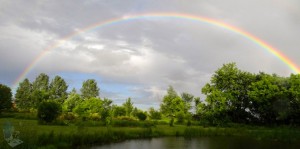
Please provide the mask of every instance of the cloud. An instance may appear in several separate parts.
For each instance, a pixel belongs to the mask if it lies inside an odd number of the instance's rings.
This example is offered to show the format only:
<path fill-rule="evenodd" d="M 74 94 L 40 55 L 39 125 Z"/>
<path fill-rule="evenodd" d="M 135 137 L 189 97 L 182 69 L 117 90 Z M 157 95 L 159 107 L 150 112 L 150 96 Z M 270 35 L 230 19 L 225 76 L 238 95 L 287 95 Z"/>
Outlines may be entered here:
<path fill-rule="evenodd" d="M 179 93 L 186 91 L 204 99 L 201 89 L 209 80 L 214 71 L 225 63 L 232 62 L 237 62 L 239 69 L 256 73 L 260 71 L 288 76 L 292 71 L 279 59 L 252 41 L 233 32 L 201 22 L 170 18 L 146 18 L 128 21 L 123 21 L 109 25 L 96 28 L 84 33 L 73 36 L 67 40 L 62 40 L 76 31 L 95 23 L 142 13 L 161 12 L 171 12 L 184 13 L 211 18 L 222 21 L 242 29 L 258 37 L 278 49 L 297 64 L 300 64 L 298 48 L 300 41 L 299 34 L 300 14 L 298 0 L 278 1 L 265 0 L 239 1 L 232 0 L 224 1 L 205 1 L 193 0 L 189 1 L 175 0 L 171 2 L 167 0 L 155 0 L 151 1 L 141 0 L 128 1 L 124 0 L 111 1 L 107 0 L 75 1 L 11 1 L 5 0 L 0 2 L 0 83 L 12 85 L 14 81 L 28 65 L 48 47 L 60 43 L 48 52 L 36 65 L 27 76 L 32 80 L 41 72 L 45 72 L 51 75 L 62 74 L 70 82 L 70 86 L 80 88 L 80 83 L 89 77 L 98 77 L 103 89 L 103 96 L 115 99 L 118 105 L 130 95 L 136 104 L 145 108 L 152 106 L 158 107 L 168 85 L 173 85 Z"/>

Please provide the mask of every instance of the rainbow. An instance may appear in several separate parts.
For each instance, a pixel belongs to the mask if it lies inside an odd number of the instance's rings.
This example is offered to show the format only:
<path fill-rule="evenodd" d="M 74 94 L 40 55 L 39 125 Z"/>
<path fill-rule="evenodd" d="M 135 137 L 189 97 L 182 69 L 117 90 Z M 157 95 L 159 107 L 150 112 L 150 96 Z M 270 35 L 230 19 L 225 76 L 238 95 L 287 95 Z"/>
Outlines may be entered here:
<path fill-rule="evenodd" d="M 115 18 L 93 24 L 76 31 L 64 37 L 52 44 L 47 47 L 26 67 L 15 81 L 13 86 L 16 87 L 19 82 L 23 80 L 26 76 L 37 64 L 48 52 L 62 45 L 65 41 L 69 40 L 75 36 L 98 28 L 126 21 L 131 21 L 143 19 L 160 18 L 170 18 L 188 20 L 192 21 L 196 21 L 219 27 L 237 34 L 251 41 L 264 49 L 273 55 L 278 58 L 284 63 L 293 71 L 300 74 L 300 68 L 294 63 L 286 56 L 278 50 L 259 38 L 253 35 L 248 32 L 236 27 L 231 25 L 215 19 L 187 14 L 177 13 L 148 13 L 146 14 L 132 15 L 130 16 Z"/>

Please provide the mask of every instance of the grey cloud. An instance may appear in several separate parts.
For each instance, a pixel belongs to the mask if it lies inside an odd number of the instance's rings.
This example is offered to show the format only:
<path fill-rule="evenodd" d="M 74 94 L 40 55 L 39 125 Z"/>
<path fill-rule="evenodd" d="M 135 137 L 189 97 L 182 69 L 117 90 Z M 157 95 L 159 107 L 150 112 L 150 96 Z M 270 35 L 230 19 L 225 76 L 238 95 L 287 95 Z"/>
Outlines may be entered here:
<path fill-rule="evenodd" d="M 224 63 L 236 62 L 241 69 L 255 73 L 262 71 L 288 76 L 292 71 L 283 62 L 267 51 L 247 38 L 222 28 L 199 22 L 168 18 L 160 19 L 143 19 L 131 21 L 123 21 L 110 25 L 97 28 L 85 33 L 77 35 L 47 53 L 36 66 L 27 77 L 43 72 L 54 74 L 61 72 L 77 72 L 99 75 L 106 84 L 124 84 L 130 88 L 126 93 L 121 92 L 104 90 L 103 94 L 108 97 L 114 98 L 121 102 L 129 93 L 138 105 L 144 104 L 158 106 L 161 98 L 169 85 L 173 85 L 179 93 L 185 91 L 202 97 L 201 90 L 204 84 L 208 82 L 211 74 Z M 80 29 L 95 23 L 134 14 L 157 12 L 171 12 L 184 13 L 216 19 L 245 30 L 272 45 L 293 60 L 296 64 L 300 64 L 298 48 L 300 41 L 298 37 L 300 33 L 299 23 L 300 13 L 298 7 L 300 6 L 298 0 L 278 1 L 265 0 L 261 1 L 257 0 L 239 1 L 234 0 L 222 1 L 215 1 L 193 0 L 189 1 L 177 0 L 172 1 L 166 0 L 122 0 L 112 1 L 108 0 L 74 1 L 14 1 L 2 0 L 0 4 L 0 77 L 0 81 L 11 85 L 16 78 L 47 46 L 51 45 L 70 34 Z"/>

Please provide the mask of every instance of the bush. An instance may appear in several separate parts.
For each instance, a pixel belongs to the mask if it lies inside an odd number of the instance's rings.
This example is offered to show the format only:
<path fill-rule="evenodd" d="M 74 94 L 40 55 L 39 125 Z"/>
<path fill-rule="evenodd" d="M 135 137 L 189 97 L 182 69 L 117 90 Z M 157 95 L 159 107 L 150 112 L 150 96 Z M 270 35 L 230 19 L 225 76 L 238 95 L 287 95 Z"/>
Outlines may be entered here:
<path fill-rule="evenodd" d="M 177 123 L 182 124 L 184 123 L 185 118 L 185 114 L 183 112 L 179 112 L 176 117 L 177 119 Z"/>
<path fill-rule="evenodd" d="M 61 105 L 53 101 L 43 101 L 43 103 L 42 101 L 38 107 L 38 118 L 40 122 L 44 122 L 49 123 L 53 122 L 61 113 L 62 112 L 62 108 Z"/>
<path fill-rule="evenodd" d="M 147 116 L 144 112 L 138 112 L 136 115 L 139 120 L 144 121 L 146 120 Z"/>
<path fill-rule="evenodd" d="M 99 114 L 100 113 L 92 113 L 89 115 L 89 119 L 95 121 L 99 121 L 101 118 Z"/>

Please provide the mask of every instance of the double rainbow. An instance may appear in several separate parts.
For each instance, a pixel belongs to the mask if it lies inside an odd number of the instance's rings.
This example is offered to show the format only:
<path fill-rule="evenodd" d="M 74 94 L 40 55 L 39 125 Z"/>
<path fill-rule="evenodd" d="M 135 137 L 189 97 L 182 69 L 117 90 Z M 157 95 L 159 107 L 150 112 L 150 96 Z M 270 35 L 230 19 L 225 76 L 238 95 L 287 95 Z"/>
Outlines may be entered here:
<path fill-rule="evenodd" d="M 261 47 L 270 53 L 275 56 L 288 66 L 290 69 L 296 73 L 300 73 L 300 68 L 281 52 L 264 41 L 246 31 L 231 25 L 215 19 L 187 14 L 177 13 L 149 13 L 143 14 L 133 15 L 125 17 L 115 18 L 108 20 L 99 22 L 88 26 L 74 32 L 62 38 L 58 41 L 50 45 L 39 54 L 23 71 L 15 81 L 13 86 L 16 87 L 19 82 L 23 80 L 26 76 L 38 63 L 48 52 L 62 45 L 65 41 L 69 40 L 78 35 L 102 27 L 107 26 L 125 21 L 131 21 L 143 19 L 160 18 L 171 18 L 184 20 L 191 21 L 196 21 L 219 27 L 237 34 L 247 39 Z"/>

